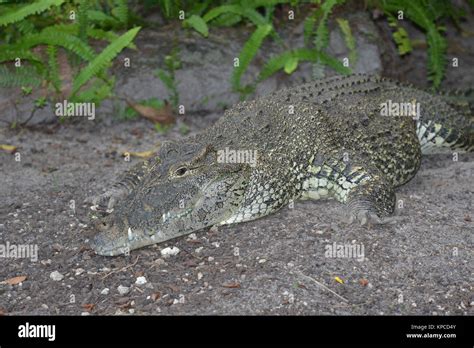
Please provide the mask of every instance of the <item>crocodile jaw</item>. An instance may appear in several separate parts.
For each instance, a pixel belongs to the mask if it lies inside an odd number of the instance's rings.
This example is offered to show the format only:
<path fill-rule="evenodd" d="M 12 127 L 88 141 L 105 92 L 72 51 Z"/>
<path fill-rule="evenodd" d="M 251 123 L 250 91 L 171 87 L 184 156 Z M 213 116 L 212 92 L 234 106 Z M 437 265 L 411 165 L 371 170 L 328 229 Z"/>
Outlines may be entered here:
<path fill-rule="evenodd" d="M 115 256 L 123 254 L 127 254 L 132 250 L 164 241 L 170 239 L 168 235 L 167 237 L 161 230 L 153 234 L 145 233 L 143 230 L 133 229 L 129 227 L 126 236 L 122 235 L 117 238 L 117 234 L 110 230 L 97 234 L 91 242 L 91 246 L 98 255 L 107 256 Z M 112 229 L 119 229 L 112 225 Z"/>

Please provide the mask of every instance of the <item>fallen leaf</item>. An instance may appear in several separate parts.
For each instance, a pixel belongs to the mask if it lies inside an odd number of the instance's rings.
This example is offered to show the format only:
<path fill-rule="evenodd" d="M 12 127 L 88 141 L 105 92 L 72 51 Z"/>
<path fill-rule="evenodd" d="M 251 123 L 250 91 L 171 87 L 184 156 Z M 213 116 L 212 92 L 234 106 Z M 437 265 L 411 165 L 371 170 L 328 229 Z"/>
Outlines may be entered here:
<path fill-rule="evenodd" d="M 343 284 L 344 284 L 344 282 L 340 277 L 337 276 L 334 278 L 338 283 Z"/>
<path fill-rule="evenodd" d="M 127 104 L 141 116 L 155 123 L 166 124 L 170 124 L 175 122 L 175 118 L 172 112 L 171 105 L 166 102 L 163 108 L 157 109 L 151 106 L 148 106 L 136 103 L 129 99 L 125 99 Z"/>
<path fill-rule="evenodd" d="M 464 217 L 464 220 L 468 222 L 471 222 L 472 220 L 470 216 L 466 214 Z"/>
<path fill-rule="evenodd" d="M 127 302 L 118 306 L 119 308 L 124 309 L 128 309 L 132 307 L 131 302 L 132 301 L 128 302 Z"/>
<path fill-rule="evenodd" d="M 0 144 L 0 150 L 3 150 L 8 152 L 13 153 L 17 150 L 17 146 L 10 145 L 4 144 Z"/>
<path fill-rule="evenodd" d="M 159 292 L 155 292 L 151 295 L 151 299 L 154 301 L 156 301 L 161 298 L 161 293 Z"/>
<path fill-rule="evenodd" d="M 363 286 L 367 286 L 369 282 L 367 279 L 360 279 L 359 282 L 359 284 Z"/>
<path fill-rule="evenodd" d="M 299 283 L 297 284 L 298 288 L 308 289 L 307 288 L 303 283 Z"/>
<path fill-rule="evenodd" d="M 91 312 L 94 309 L 95 305 L 96 304 L 87 303 L 89 304 L 83 304 L 82 306 L 87 312 Z"/>
<path fill-rule="evenodd" d="M 24 281 L 28 277 L 24 276 L 19 276 L 15 277 L 5 280 L 5 284 L 6 283 L 10 285 L 16 285 Z"/>
<path fill-rule="evenodd" d="M 172 290 L 174 292 L 179 292 L 179 288 L 177 286 L 169 284 L 170 285 L 165 285 Z"/>
<path fill-rule="evenodd" d="M 241 288 L 241 285 L 237 282 L 228 282 L 221 285 L 224 287 L 227 288 Z"/>
<path fill-rule="evenodd" d="M 2 316 L 6 315 L 7 311 L 3 308 L 0 307 L 0 316 Z"/>
<path fill-rule="evenodd" d="M 142 158 L 149 158 L 156 154 L 158 152 L 155 150 L 149 150 L 151 151 L 136 152 L 126 151 L 128 152 L 123 152 L 122 155 L 124 157 L 128 156 L 126 155 Z"/>

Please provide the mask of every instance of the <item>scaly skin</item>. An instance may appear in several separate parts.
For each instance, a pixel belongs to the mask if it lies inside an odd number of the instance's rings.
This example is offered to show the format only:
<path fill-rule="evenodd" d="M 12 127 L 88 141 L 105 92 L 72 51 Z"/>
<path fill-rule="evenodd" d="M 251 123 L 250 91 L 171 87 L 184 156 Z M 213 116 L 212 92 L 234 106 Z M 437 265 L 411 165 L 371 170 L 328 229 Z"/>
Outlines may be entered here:
<path fill-rule="evenodd" d="M 353 75 L 346 77 L 335 77 L 279 91 L 257 100 L 240 103 L 228 110 L 216 124 L 200 134 L 177 142 L 164 144 L 157 157 L 129 172 L 124 178 L 125 185 L 117 194 L 117 187 L 99 198 L 102 205 L 114 211 L 98 223 L 100 232 L 91 244 L 98 254 L 111 256 L 187 234 L 215 225 L 221 225 L 253 220 L 273 213 L 293 200 L 331 198 L 345 204 L 349 221 L 381 223 L 394 212 L 395 200 L 394 189 L 410 180 L 419 168 L 422 150 L 428 152 L 435 148 L 472 149 L 471 120 L 456 109 L 442 96 L 436 96 L 409 86 L 374 76 Z M 417 121 L 408 116 L 381 116 L 381 105 L 389 100 L 396 103 L 419 102 L 421 114 Z M 226 150 L 246 150 L 256 155 L 255 162 L 239 163 L 222 163 L 220 155 Z"/>

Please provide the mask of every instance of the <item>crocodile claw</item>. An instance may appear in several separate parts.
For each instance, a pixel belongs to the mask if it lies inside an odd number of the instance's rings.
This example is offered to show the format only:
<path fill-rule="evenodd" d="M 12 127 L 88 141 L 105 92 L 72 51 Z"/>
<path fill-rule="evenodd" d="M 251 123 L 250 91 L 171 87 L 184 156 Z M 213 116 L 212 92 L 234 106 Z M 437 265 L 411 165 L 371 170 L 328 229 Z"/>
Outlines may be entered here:
<path fill-rule="evenodd" d="M 115 188 L 115 187 L 102 194 L 95 196 L 86 198 L 85 202 L 91 204 L 91 210 L 109 214 L 112 212 L 116 203 L 127 195 L 128 191 L 125 189 Z"/>
<path fill-rule="evenodd" d="M 362 226 L 366 226 L 370 227 L 376 225 L 384 225 L 393 224 L 397 223 L 397 218 L 393 216 L 389 217 L 380 217 L 375 213 L 365 209 L 350 213 L 346 220 L 348 224 L 358 223 Z"/>

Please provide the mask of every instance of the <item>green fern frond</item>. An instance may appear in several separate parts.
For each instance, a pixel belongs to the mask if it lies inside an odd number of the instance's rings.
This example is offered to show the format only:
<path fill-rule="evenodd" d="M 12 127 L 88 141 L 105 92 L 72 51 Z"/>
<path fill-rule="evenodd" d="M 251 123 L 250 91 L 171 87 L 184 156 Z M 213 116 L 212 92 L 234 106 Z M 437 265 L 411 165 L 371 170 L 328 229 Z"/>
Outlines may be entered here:
<path fill-rule="evenodd" d="M 295 51 L 286 51 L 276 56 L 271 58 L 265 65 L 259 74 L 258 81 L 262 81 L 268 78 L 278 71 L 284 68 L 286 62 L 294 56 Z M 298 49 L 301 50 L 310 50 L 308 49 Z"/>
<path fill-rule="evenodd" d="M 259 12 L 252 8 L 235 5 L 223 5 L 214 8 L 204 15 L 203 18 L 206 23 L 226 13 L 232 13 L 240 16 L 245 17 L 251 21 L 256 26 L 268 24 L 265 19 Z"/>
<path fill-rule="evenodd" d="M 435 88 L 438 88 L 444 76 L 446 65 L 446 51 L 447 47 L 446 40 L 440 33 L 440 28 L 436 26 L 436 19 L 438 15 L 437 11 L 430 7 L 428 3 L 424 0 L 417 1 L 405 0 L 384 0 L 382 4 L 385 11 L 390 13 L 395 14 L 400 10 L 404 11 L 406 17 L 424 30 L 426 34 L 428 46 L 428 78 L 432 81 Z"/>
<path fill-rule="evenodd" d="M 98 40 L 102 40 L 110 42 L 115 40 L 120 36 L 111 31 L 107 31 L 102 29 L 90 27 L 86 29 L 88 37 Z M 44 29 L 43 32 L 57 32 L 66 33 L 70 35 L 77 36 L 78 34 L 78 24 L 58 24 L 56 25 L 50 26 Z M 136 49 L 136 45 L 132 42 L 126 47 L 133 49 Z"/>
<path fill-rule="evenodd" d="M 0 65 L 0 87 L 4 87 L 6 88 L 11 87 L 30 86 L 34 86 L 36 87 L 40 85 L 43 79 L 41 75 L 38 74 L 34 68 L 29 66 L 25 66 L 20 68 L 10 69 L 4 65 Z"/>
<path fill-rule="evenodd" d="M 306 17 L 304 21 L 304 37 L 305 45 L 309 45 L 310 40 L 313 34 L 314 28 L 316 21 L 316 16 L 317 12 L 315 11 L 314 13 Z"/>
<path fill-rule="evenodd" d="M 445 71 L 446 67 L 446 54 L 447 46 L 446 41 L 437 30 L 432 28 L 427 32 L 428 54 L 428 78 L 432 81 L 435 88 L 439 87 L 444 76 Z"/>
<path fill-rule="evenodd" d="M 335 58 L 323 52 L 320 52 L 320 56 L 319 57 L 321 62 L 332 69 L 341 74 L 347 75 L 352 73 L 351 69 L 343 65 L 342 62 Z"/>
<path fill-rule="evenodd" d="M 3 46 L 0 50 L 0 63 L 3 62 L 16 60 L 14 59 L 18 58 L 23 59 L 40 62 L 40 58 L 28 50 L 15 49 L 10 47 Z"/>
<path fill-rule="evenodd" d="M 174 89 L 175 89 L 174 82 L 173 78 L 168 73 L 161 69 L 157 69 L 155 72 L 156 74 L 163 83 L 167 89 L 171 91 Z"/>
<path fill-rule="evenodd" d="M 58 35 L 58 33 L 48 28 L 39 33 L 30 35 L 23 37 L 16 45 L 12 45 L 12 49 L 25 50 L 38 45 L 49 45 L 60 46 L 76 54 L 84 60 L 89 61 L 94 58 L 95 54 L 92 48 L 75 36 L 65 33 Z"/>
<path fill-rule="evenodd" d="M 356 43 L 354 37 L 353 37 L 351 29 L 347 20 L 341 18 L 337 18 L 336 20 L 343 34 L 345 42 L 349 50 L 349 57 L 348 57 L 351 64 L 351 66 L 355 66 L 357 60 Z"/>
<path fill-rule="evenodd" d="M 88 18 L 89 3 L 86 1 L 84 1 L 80 3 L 78 13 L 78 35 L 80 39 L 84 42 L 87 42 L 87 30 L 89 21 Z"/>
<path fill-rule="evenodd" d="M 0 17 L 0 26 L 5 26 L 13 23 L 18 22 L 31 15 L 36 14 L 43 12 L 47 10 L 53 6 L 61 6 L 65 0 L 41 0 L 27 5 L 9 12 L 1 16 Z"/>
<path fill-rule="evenodd" d="M 13 49 L 7 46 L 3 46 L 0 50 L 0 63 L 8 61 L 13 61 L 19 58 L 22 60 L 26 60 L 33 66 L 34 66 L 38 74 L 41 75 L 45 72 L 45 68 L 43 63 L 38 56 L 27 50 L 17 49 Z"/>
<path fill-rule="evenodd" d="M 193 15 L 184 21 L 183 22 L 183 26 L 189 26 L 191 27 L 202 35 L 202 36 L 207 37 L 209 33 L 207 24 L 206 23 L 201 16 Z"/>
<path fill-rule="evenodd" d="M 285 68 L 285 65 L 289 64 L 292 60 L 313 62 L 314 63 L 321 62 L 329 66 L 341 74 L 350 74 L 351 70 L 346 67 L 338 60 L 324 53 L 314 49 L 302 48 L 294 50 L 286 51 L 270 59 L 261 71 L 259 75 L 258 82 L 266 79 L 278 71 Z"/>
<path fill-rule="evenodd" d="M 321 50 L 327 47 L 329 40 L 329 31 L 327 26 L 327 22 L 328 18 L 332 11 L 335 6 L 342 3 L 346 0 L 326 0 L 317 11 L 320 18 L 315 34 L 314 45 L 317 50 Z"/>
<path fill-rule="evenodd" d="M 113 79 L 109 81 L 105 81 L 100 79 L 95 79 L 90 87 L 85 90 L 78 93 L 70 99 L 73 102 L 93 102 L 99 106 L 101 101 L 111 96 L 114 84 L 115 84 L 115 80 Z"/>
<path fill-rule="evenodd" d="M 139 26 L 128 31 L 110 44 L 82 70 L 74 80 L 73 85 L 72 94 L 76 94 L 80 88 L 82 86 L 93 77 L 100 73 L 135 37 L 140 29 L 142 29 Z"/>
<path fill-rule="evenodd" d="M 88 36 L 94 39 L 99 40 L 104 40 L 109 42 L 113 42 L 115 40 L 120 36 L 111 31 L 106 31 L 101 29 L 95 28 L 88 28 L 87 32 Z M 126 48 L 137 49 L 136 45 L 132 42 Z"/>
<path fill-rule="evenodd" d="M 24 20 L 24 21 L 17 22 L 15 25 L 19 32 L 24 35 L 30 34 L 34 32 L 35 30 L 35 26 L 29 21 Z"/>
<path fill-rule="evenodd" d="M 50 45 L 47 47 L 48 67 L 48 78 L 51 82 L 56 92 L 59 92 L 61 88 L 61 83 L 59 73 L 59 68 L 57 58 L 57 48 L 54 46 Z"/>
<path fill-rule="evenodd" d="M 241 16 L 234 13 L 225 13 L 212 20 L 212 24 L 215 26 L 222 27 L 229 27 L 233 26 L 238 23 L 242 20 Z"/>
<path fill-rule="evenodd" d="M 127 25 L 128 21 L 128 8 L 127 1 L 125 0 L 114 0 L 114 2 L 116 6 L 112 11 L 112 12 L 119 20 L 122 24 Z"/>
<path fill-rule="evenodd" d="M 105 13 L 101 11 L 95 10 L 89 10 L 87 13 L 89 21 L 99 24 L 102 26 L 107 25 L 112 25 L 110 26 L 116 25 L 118 24 L 118 20 L 112 16 L 108 15 Z"/>
<path fill-rule="evenodd" d="M 273 29 L 272 25 L 268 24 L 261 26 L 259 26 L 244 45 L 240 53 L 239 58 L 239 66 L 235 67 L 232 74 L 231 79 L 231 83 L 234 90 L 241 90 L 240 80 L 243 74 L 246 70 L 250 62 L 256 54 L 265 38 Z"/>

